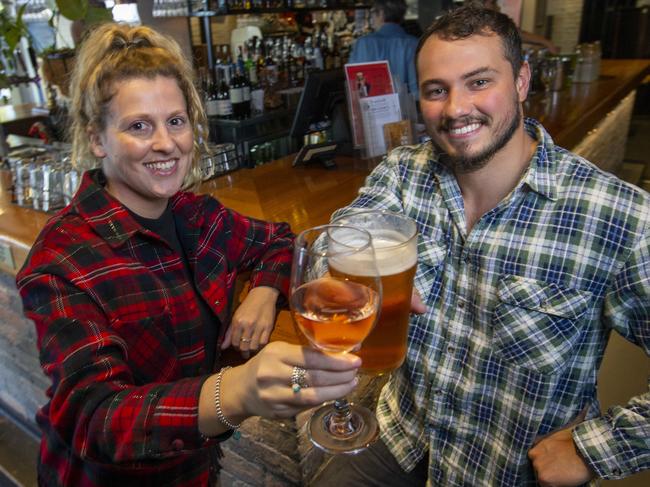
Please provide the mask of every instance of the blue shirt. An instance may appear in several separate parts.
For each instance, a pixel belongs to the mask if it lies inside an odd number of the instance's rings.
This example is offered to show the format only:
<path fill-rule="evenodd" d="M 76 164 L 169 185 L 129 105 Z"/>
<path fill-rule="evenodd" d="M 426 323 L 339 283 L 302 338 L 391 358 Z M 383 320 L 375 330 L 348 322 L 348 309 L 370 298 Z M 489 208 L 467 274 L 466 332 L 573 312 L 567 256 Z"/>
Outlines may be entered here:
<path fill-rule="evenodd" d="M 385 23 L 381 28 L 374 32 L 359 38 L 353 45 L 349 63 L 356 63 L 388 60 L 391 74 L 405 84 L 413 95 L 418 99 L 418 88 L 415 67 L 415 53 L 418 42 L 417 38 L 406 33 L 400 25 L 393 23 Z"/>

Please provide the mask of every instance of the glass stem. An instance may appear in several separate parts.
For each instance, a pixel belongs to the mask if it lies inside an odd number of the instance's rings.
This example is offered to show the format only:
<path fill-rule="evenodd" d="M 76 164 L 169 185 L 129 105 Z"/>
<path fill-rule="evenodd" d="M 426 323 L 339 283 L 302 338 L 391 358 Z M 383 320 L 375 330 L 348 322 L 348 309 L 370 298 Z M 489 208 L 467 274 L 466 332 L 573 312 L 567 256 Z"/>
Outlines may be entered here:
<path fill-rule="evenodd" d="M 348 437 L 357 433 L 359 429 L 357 424 L 353 421 L 353 417 L 348 400 L 344 397 L 334 401 L 334 413 L 330 416 L 328 428 L 332 434 L 338 437 Z"/>

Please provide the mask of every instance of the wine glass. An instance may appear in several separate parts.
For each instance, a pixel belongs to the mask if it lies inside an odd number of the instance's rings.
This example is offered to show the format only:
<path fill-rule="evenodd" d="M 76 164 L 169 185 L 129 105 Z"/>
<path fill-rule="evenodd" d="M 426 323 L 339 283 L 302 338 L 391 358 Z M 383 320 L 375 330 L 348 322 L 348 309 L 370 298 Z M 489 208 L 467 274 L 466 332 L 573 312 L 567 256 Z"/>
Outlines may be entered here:
<path fill-rule="evenodd" d="M 377 268 L 371 236 L 367 231 L 350 226 L 333 224 L 316 227 L 304 231 L 296 238 L 291 278 L 290 301 L 291 314 L 297 326 L 314 348 L 326 352 L 349 352 L 358 348 L 374 326 L 381 306 L 381 280 Z M 307 425 L 310 439 L 314 445 L 329 453 L 358 453 L 376 440 L 379 432 L 378 424 L 372 412 L 366 408 L 351 404 L 344 397 L 315 409 Z"/>

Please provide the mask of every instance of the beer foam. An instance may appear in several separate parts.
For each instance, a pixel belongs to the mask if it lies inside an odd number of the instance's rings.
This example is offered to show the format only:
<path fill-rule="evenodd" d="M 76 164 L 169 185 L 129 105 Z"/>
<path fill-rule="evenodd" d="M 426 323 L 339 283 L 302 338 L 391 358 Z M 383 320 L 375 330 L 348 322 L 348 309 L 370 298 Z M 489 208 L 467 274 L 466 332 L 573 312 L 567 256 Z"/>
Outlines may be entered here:
<path fill-rule="evenodd" d="M 397 231 L 386 229 L 367 229 L 372 236 L 378 272 L 382 277 L 397 274 L 415 266 L 417 259 L 417 239 L 414 238 L 411 242 L 405 243 L 403 235 Z M 370 258 L 368 254 L 362 253 L 349 256 L 337 256 L 329 259 L 330 265 L 341 272 L 362 276 L 369 275 L 368 269 Z M 339 240 L 347 245 L 351 245 L 348 240 Z"/>

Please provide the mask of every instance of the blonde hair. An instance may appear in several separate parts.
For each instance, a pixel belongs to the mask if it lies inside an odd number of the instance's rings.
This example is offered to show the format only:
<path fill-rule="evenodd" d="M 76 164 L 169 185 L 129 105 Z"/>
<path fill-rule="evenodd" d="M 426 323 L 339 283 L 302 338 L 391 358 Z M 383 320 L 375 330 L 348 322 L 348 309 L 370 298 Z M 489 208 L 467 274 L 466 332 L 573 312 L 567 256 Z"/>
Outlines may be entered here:
<path fill-rule="evenodd" d="M 175 79 L 185 98 L 189 120 L 194 136 L 193 150 L 190 168 L 183 182 L 184 190 L 196 185 L 201 181 L 200 165 L 201 145 L 208 141 L 207 121 L 200 97 L 194 84 L 192 67 L 176 41 L 145 26 L 131 27 L 123 24 L 107 23 L 100 25 L 88 34 L 79 48 L 74 70 L 71 77 L 71 102 L 70 113 L 72 120 L 71 128 L 72 154 L 73 161 L 81 170 L 97 167 L 101 164 L 101 159 L 96 158 L 91 151 L 88 127 L 100 132 L 105 129 L 109 103 L 115 94 L 115 82 L 137 78 L 154 79 L 157 75 Z"/>

